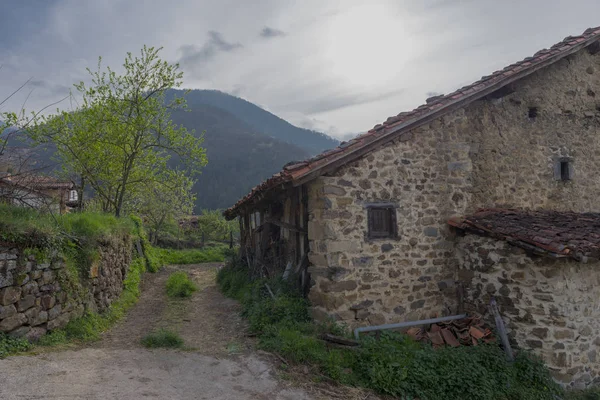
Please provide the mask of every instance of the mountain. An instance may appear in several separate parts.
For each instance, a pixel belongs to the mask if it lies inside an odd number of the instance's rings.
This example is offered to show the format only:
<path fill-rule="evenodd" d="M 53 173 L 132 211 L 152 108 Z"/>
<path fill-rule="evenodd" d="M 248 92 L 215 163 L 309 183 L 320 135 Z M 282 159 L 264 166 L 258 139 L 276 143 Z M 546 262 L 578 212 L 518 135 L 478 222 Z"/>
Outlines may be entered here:
<path fill-rule="evenodd" d="M 193 109 L 201 105 L 207 105 L 219 108 L 229 112 L 255 131 L 272 137 L 281 141 L 295 145 L 305 150 L 311 155 L 315 155 L 323 151 L 337 146 L 340 142 L 320 132 L 297 127 L 269 112 L 246 100 L 215 90 L 192 90 L 185 96 L 189 108 Z M 168 99 L 176 95 L 180 97 L 184 94 L 184 90 L 170 89 L 167 94 Z"/>
<path fill-rule="evenodd" d="M 337 145 L 337 141 L 320 133 L 295 127 L 276 116 L 244 100 L 216 91 L 194 90 L 186 96 L 189 107 L 185 110 L 174 110 L 171 115 L 173 122 L 178 125 L 183 125 L 190 131 L 194 130 L 199 135 L 205 131 L 203 147 L 207 150 L 208 164 L 202 170 L 193 189 L 197 196 L 195 213 L 205 208 L 212 209 L 229 207 L 259 183 L 279 171 L 287 162 L 303 160 L 320 151 Z M 42 173 L 55 174 L 61 167 L 53 158 L 54 147 L 51 145 L 34 150 L 35 169 Z M 24 148 L 27 144 L 12 137 L 9 143 L 14 153 L 17 147 Z M 171 166 L 178 165 L 175 157 L 170 162 Z M 174 96 L 179 91 L 171 90 L 168 95 Z"/>
<path fill-rule="evenodd" d="M 280 170 L 287 162 L 306 159 L 310 155 L 298 146 L 280 141 L 256 131 L 225 110 L 206 105 L 196 105 L 186 110 L 176 110 L 171 115 L 174 123 L 185 126 L 190 132 L 193 128 L 198 135 L 205 130 L 204 144 L 207 154 L 208 162 L 193 189 L 197 193 L 196 212 L 204 208 L 213 209 L 230 207 L 241 197 L 249 192 L 251 188 Z"/>

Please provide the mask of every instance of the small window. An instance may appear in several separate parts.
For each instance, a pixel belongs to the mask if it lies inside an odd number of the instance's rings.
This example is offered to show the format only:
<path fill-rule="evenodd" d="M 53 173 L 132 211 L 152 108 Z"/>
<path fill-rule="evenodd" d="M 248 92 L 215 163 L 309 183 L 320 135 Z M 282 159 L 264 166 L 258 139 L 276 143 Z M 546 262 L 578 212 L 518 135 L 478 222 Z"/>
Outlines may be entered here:
<path fill-rule="evenodd" d="M 385 204 L 386 205 L 371 205 L 367 206 L 368 216 L 368 236 L 370 239 L 383 238 L 395 238 L 397 235 L 396 210 L 394 206 Z"/>
<path fill-rule="evenodd" d="M 555 167 L 555 179 L 562 181 L 569 181 L 573 179 L 573 161 L 569 158 L 561 158 L 556 161 Z"/>
<path fill-rule="evenodd" d="M 530 120 L 534 120 L 537 116 L 538 115 L 538 111 L 537 107 L 530 107 L 528 112 L 528 116 Z"/>

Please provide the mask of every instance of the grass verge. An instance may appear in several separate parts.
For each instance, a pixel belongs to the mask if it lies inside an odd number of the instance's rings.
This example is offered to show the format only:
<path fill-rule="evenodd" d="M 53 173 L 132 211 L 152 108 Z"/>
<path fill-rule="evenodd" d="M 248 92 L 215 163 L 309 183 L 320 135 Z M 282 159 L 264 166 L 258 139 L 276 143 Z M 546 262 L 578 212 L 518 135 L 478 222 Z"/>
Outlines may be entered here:
<path fill-rule="evenodd" d="M 468 398 L 472 400 L 553 400 L 564 393 L 552 379 L 548 370 L 540 360 L 524 352 L 520 352 L 515 363 L 506 363 L 504 352 L 496 345 L 483 345 L 468 347 L 434 349 L 430 346 L 416 342 L 401 334 L 392 332 L 382 332 L 377 339 L 372 336 L 362 337 L 360 347 L 353 349 L 330 347 L 318 337 L 326 332 L 338 335 L 348 335 L 345 329 L 335 324 L 318 324 L 311 321 L 308 310 L 308 303 L 301 295 L 281 281 L 249 280 L 246 269 L 230 266 L 219 270 L 217 281 L 224 294 L 240 301 L 243 306 L 243 314 L 248 320 L 251 329 L 258 337 L 258 347 L 276 353 L 292 364 L 297 363 L 308 365 L 317 376 L 321 375 L 343 384 L 369 388 L 381 393 L 405 399 L 444 399 L 451 400 Z M 264 284 L 267 283 L 276 296 L 273 300 Z"/>
<path fill-rule="evenodd" d="M 143 337 L 141 341 L 142 345 L 148 348 L 179 348 L 183 347 L 184 343 L 183 339 L 176 333 L 172 331 L 164 329 L 160 329 Z"/>
<path fill-rule="evenodd" d="M 166 289 L 168 297 L 173 297 L 186 298 L 191 296 L 194 292 L 198 290 L 196 285 L 188 276 L 185 272 L 180 271 L 171 274 L 167 280 L 166 285 Z"/>
<path fill-rule="evenodd" d="M 193 264 L 209 262 L 222 262 L 224 261 L 229 250 L 227 246 L 223 245 L 218 245 L 220 246 L 208 247 L 200 249 L 183 249 L 179 250 L 173 249 L 166 249 L 156 248 L 155 251 L 162 264 L 167 265 L 174 265 Z"/>

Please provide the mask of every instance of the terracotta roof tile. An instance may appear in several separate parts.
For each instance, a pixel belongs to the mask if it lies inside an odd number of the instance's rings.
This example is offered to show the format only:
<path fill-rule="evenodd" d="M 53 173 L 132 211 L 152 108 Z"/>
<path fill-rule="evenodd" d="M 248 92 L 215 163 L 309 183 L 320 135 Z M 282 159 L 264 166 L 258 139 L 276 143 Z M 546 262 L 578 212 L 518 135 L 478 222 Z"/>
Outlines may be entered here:
<path fill-rule="evenodd" d="M 224 213 L 227 218 L 235 217 L 237 208 L 251 200 L 261 198 L 265 191 L 278 187 L 283 183 L 290 183 L 298 180 L 313 172 L 340 160 L 351 161 L 356 150 L 366 147 L 373 143 L 390 138 L 414 127 L 428 118 L 443 115 L 444 111 L 450 112 L 452 107 L 458 104 L 465 105 L 486 95 L 486 91 L 501 88 L 497 85 L 506 84 L 526 76 L 536 70 L 538 66 L 543 66 L 556 61 L 599 40 L 600 36 L 600 27 L 587 29 L 582 35 L 573 37 L 569 36 L 549 49 L 542 49 L 533 56 L 512 64 L 454 92 L 444 96 L 435 96 L 432 101 L 428 102 L 409 112 L 403 112 L 389 118 L 382 124 L 378 124 L 368 132 L 357 137 L 352 144 L 342 145 L 335 149 L 327 151 L 306 161 L 301 174 L 296 169 L 293 174 L 284 172 L 281 176 L 275 176 L 258 185 L 253 191 L 241 199 Z"/>
<path fill-rule="evenodd" d="M 600 259 L 600 213 L 584 213 L 549 211 L 544 210 L 534 211 L 527 211 L 504 209 L 483 209 L 470 216 L 450 220 L 449 224 L 463 230 L 491 236 L 501 240 L 506 240 L 512 244 L 545 254 L 562 257 L 570 257 L 582 261 L 589 259 Z"/>

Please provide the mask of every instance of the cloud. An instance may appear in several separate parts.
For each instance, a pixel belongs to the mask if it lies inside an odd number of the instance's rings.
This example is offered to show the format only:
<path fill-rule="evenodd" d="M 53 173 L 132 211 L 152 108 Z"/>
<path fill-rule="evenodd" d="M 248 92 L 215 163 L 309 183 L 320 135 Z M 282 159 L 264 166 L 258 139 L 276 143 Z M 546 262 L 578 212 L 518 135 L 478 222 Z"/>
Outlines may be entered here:
<path fill-rule="evenodd" d="M 33 88 L 43 90 L 46 94 L 50 96 L 54 96 L 59 95 L 64 96 L 69 94 L 71 88 L 68 86 L 59 84 L 55 84 L 44 80 L 36 79 L 32 79 L 27 85 Z"/>
<path fill-rule="evenodd" d="M 280 37 L 286 36 L 286 33 L 280 30 L 273 28 L 265 26 L 261 31 L 260 34 L 261 37 L 269 39 L 271 38 Z"/>
<path fill-rule="evenodd" d="M 235 42 L 237 43 L 228 42 L 224 39 L 221 33 L 216 31 L 208 31 L 209 40 L 200 47 L 193 45 L 184 45 L 179 48 L 181 55 L 179 62 L 183 65 L 194 67 L 205 63 L 215 58 L 220 53 L 232 52 L 243 47 L 241 43 Z"/>

